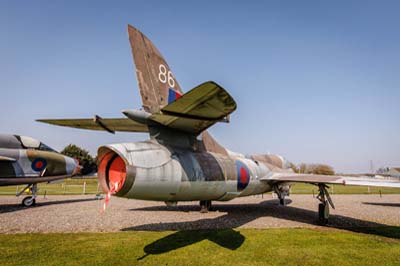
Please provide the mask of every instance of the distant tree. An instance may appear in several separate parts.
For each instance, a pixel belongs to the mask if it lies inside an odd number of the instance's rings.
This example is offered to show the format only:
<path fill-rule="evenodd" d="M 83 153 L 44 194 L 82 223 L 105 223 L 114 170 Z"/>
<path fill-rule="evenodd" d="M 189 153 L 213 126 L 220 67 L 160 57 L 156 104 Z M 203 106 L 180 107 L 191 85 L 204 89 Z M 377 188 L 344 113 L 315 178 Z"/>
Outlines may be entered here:
<path fill-rule="evenodd" d="M 299 173 L 306 173 L 307 167 L 308 166 L 304 163 L 301 163 L 299 167 Z"/>
<path fill-rule="evenodd" d="M 80 175 L 84 175 L 97 171 L 97 168 L 96 159 L 91 156 L 88 151 L 73 144 L 70 144 L 64 148 L 61 152 L 61 154 L 77 159 L 82 167 L 81 171 L 80 169 Z"/>
<path fill-rule="evenodd" d="M 321 164 L 313 164 L 308 166 L 308 171 L 313 174 L 328 175 L 334 175 L 335 173 L 332 167 L 327 165 Z"/>
<path fill-rule="evenodd" d="M 299 173 L 299 169 L 295 164 L 291 163 L 290 162 L 290 167 L 295 173 Z"/>
<path fill-rule="evenodd" d="M 334 170 L 331 166 L 322 164 L 309 164 L 301 163 L 299 167 L 299 173 L 315 174 L 326 175 L 333 175 L 335 174 Z"/>

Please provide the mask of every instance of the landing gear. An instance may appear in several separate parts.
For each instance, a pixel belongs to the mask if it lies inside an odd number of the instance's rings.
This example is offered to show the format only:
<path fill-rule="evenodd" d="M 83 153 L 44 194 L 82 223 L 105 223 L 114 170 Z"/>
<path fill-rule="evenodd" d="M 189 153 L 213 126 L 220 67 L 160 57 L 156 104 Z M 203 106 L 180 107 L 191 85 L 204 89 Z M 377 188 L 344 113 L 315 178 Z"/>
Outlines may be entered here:
<path fill-rule="evenodd" d="M 23 199 L 22 201 L 22 205 L 26 207 L 30 207 L 35 205 L 36 203 L 37 192 L 38 192 L 37 184 L 28 184 L 24 189 L 19 192 L 18 192 L 16 196 L 18 197 L 24 193 L 28 188 L 32 194 L 32 196 L 28 196 Z"/>
<path fill-rule="evenodd" d="M 200 212 L 203 213 L 207 213 L 211 208 L 212 204 L 211 200 L 202 200 L 204 201 L 200 201 L 200 206 L 201 208 Z"/>
<path fill-rule="evenodd" d="M 169 207 L 176 207 L 177 205 L 177 201 L 165 201 L 166 206 Z"/>
<path fill-rule="evenodd" d="M 333 202 L 328 192 L 327 188 L 329 188 L 327 185 L 323 184 L 318 184 L 319 189 L 319 193 L 317 197 L 317 199 L 321 202 L 318 207 L 318 220 L 319 224 L 324 225 L 328 224 L 329 214 L 329 204 L 334 210 L 335 208 Z"/>
<path fill-rule="evenodd" d="M 278 185 L 273 186 L 274 193 L 276 193 L 279 199 L 279 204 L 283 206 L 287 205 L 286 204 L 285 199 L 286 196 L 289 196 L 290 186 L 286 184 L 280 184 Z"/>
<path fill-rule="evenodd" d="M 285 206 L 285 198 L 283 195 L 282 198 L 279 198 L 279 203 L 280 205 Z M 279 195 L 277 196 L 279 197 Z"/>

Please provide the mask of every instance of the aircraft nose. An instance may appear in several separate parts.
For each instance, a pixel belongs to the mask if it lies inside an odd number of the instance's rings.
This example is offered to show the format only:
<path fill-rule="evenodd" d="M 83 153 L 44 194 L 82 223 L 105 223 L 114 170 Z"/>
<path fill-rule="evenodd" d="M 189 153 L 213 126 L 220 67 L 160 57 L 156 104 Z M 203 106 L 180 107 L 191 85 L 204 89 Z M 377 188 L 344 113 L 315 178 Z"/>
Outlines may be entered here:
<path fill-rule="evenodd" d="M 72 173 L 73 176 L 78 175 L 76 174 L 80 174 L 79 173 L 82 168 L 82 166 L 80 166 L 79 161 L 76 159 L 74 159 L 75 165 L 75 167 Z"/>
<path fill-rule="evenodd" d="M 74 176 L 78 174 L 79 174 L 81 168 L 83 168 L 79 165 L 79 161 L 75 159 L 68 157 L 65 158 L 66 164 L 66 171 L 68 175 Z"/>

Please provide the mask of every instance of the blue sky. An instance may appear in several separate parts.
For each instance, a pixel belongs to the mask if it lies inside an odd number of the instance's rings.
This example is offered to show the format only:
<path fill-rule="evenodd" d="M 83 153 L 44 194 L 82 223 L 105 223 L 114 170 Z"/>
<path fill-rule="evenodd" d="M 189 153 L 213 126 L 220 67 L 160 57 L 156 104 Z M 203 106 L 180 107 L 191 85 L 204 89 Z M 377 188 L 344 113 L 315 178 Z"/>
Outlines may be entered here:
<path fill-rule="evenodd" d="M 221 123 L 210 129 L 211 134 L 229 149 L 247 154 L 268 152 L 281 154 L 296 163 L 328 163 L 338 171 L 353 172 L 369 171 L 371 159 L 375 166 L 400 166 L 400 31 L 400 3 L 396 1 L 172 1 L 106 1 L 4 1 L 0 2 L 0 104 L 0 132 L 34 136 L 59 150 L 69 143 L 75 143 L 95 154 L 98 146 L 108 143 L 145 140 L 146 134 L 112 134 L 57 127 L 34 122 L 39 118 L 71 118 L 91 117 L 95 114 L 105 117 L 121 117 L 120 109 L 139 108 L 141 104 L 126 29 L 128 23 L 138 28 L 152 40 L 165 57 L 185 92 L 206 80 L 214 80 L 227 89 L 238 103 L 238 110 L 232 115 L 230 124 Z"/>

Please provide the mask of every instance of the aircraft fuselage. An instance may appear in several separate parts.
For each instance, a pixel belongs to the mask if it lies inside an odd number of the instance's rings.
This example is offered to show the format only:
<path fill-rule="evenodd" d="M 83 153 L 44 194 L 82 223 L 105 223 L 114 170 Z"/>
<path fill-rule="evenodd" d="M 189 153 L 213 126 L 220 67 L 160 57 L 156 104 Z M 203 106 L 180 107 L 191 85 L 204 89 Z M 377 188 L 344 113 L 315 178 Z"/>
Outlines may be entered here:
<path fill-rule="evenodd" d="M 38 141 L 29 137 L 13 135 L 2 135 L 0 137 L 0 186 L 27 184 L 31 184 L 41 182 L 46 182 L 58 179 L 62 176 L 72 176 L 78 169 L 78 163 L 72 158 L 63 155 L 53 150 L 49 147 Z"/>
<path fill-rule="evenodd" d="M 104 146 L 99 149 L 99 163 L 98 176 L 104 191 L 113 191 L 116 196 L 147 200 L 170 201 L 214 200 L 229 200 L 238 197 L 264 193 L 273 190 L 272 185 L 259 180 L 260 177 L 267 176 L 272 173 L 272 167 L 262 162 L 247 158 L 238 154 L 222 154 L 206 151 L 195 151 L 188 149 L 165 146 L 153 141 L 143 141 L 145 142 L 125 143 L 115 144 Z M 283 172 L 288 170 L 279 169 Z"/>

